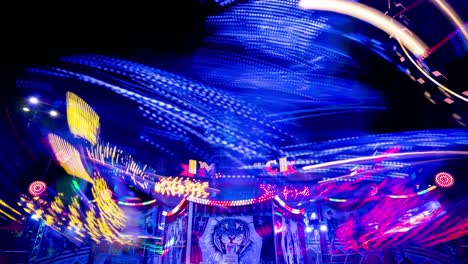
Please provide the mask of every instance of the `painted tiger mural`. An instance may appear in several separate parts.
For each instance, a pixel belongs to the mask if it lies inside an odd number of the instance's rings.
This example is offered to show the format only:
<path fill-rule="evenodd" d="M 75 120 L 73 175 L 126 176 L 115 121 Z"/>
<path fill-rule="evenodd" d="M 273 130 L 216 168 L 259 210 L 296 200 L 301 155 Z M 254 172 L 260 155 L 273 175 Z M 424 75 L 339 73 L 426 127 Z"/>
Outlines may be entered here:
<path fill-rule="evenodd" d="M 206 232 L 202 238 L 203 241 L 201 245 L 204 256 L 203 263 L 227 263 L 250 264 L 259 264 L 260 251 L 262 242 L 260 237 L 255 237 L 256 231 L 251 229 L 248 222 L 238 218 L 225 218 L 221 220 L 212 219 L 209 229 L 208 234 Z M 234 260 L 226 261 L 228 257 L 234 258 Z M 252 232 L 254 233 L 254 237 L 252 237 Z"/>

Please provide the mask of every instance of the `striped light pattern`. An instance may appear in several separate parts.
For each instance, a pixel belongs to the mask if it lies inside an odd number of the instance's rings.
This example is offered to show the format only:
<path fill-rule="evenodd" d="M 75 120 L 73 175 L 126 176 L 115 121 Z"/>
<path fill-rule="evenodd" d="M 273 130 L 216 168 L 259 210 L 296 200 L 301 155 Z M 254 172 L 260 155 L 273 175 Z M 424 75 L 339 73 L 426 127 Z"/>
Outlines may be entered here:
<path fill-rule="evenodd" d="M 48 134 L 48 140 L 51 147 L 56 160 L 59 164 L 69 174 L 82 179 L 89 182 L 94 182 L 83 165 L 80 154 L 76 148 L 64 139 L 54 134 Z"/>
<path fill-rule="evenodd" d="M 154 170 L 145 164 L 141 164 L 135 160 L 133 156 L 127 154 L 116 146 L 113 146 L 108 143 L 106 144 L 97 144 L 86 149 L 87 157 L 93 161 L 105 166 L 110 166 L 114 168 L 116 173 L 124 177 L 128 182 L 132 182 L 134 186 L 138 186 L 141 189 L 149 190 L 149 185 L 148 181 L 155 181 L 158 176 L 154 174 Z"/>
<path fill-rule="evenodd" d="M 271 115 L 275 123 L 340 112 L 350 112 L 358 110 L 369 111 L 383 109 L 380 103 L 378 94 L 370 91 L 362 84 L 342 76 L 343 69 L 347 68 L 347 76 L 359 70 L 359 65 L 348 53 L 347 49 L 330 40 L 343 37 L 339 27 L 334 26 L 340 22 L 346 25 L 348 21 L 339 16 L 321 15 L 299 8 L 295 0 L 275 0 L 271 1 L 250 1 L 238 3 L 225 11 L 209 17 L 206 24 L 210 33 L 205 39 L 204 44 L 196 52 L 196 65 L 200 78 L 209 84 L 220 86 L 237 91 L 242 91 L 241 96 L 259 105 L 269 108 L 273 103 L 283 109 Z M 353 93 L 346 92 L 351 85 L 355 88 Z M 304 109 L 290 109 L 292 105 Z"/>
<path fill-rule="evenodd" d="M 87 140 L 93 145 L 97 143 L 99 130 L 99 117 L 93 109 L 82 99 L 75 94 L 71 92 L 66 92 L 67 118 L 68 124 L 70 131 L 73 135 L 78 136 Z"/>
<path fill-rule="evenodd" d="M 229 207 L 238 206 L 244 206 L 259 203 L 273 199 L 274 195 L 270 193 L 266 193 L 256 198 L 247 199 L 239 200 L 217 200 L 200 198 L 192 197 L 188 197 L 187 200 L 197 203 L 206 205 L 215 206 Z"/>
<path fill-rule="evenodd" d="M 466 156 L 467 152 L 462 150 L 468 145 L 468 136 L 465 130 L 432 130 L 430 131 L 419 131 L 371 135 L 336 139 L 319 142 L 290 145 L 283 148 L 285 155 L 295 160 L 295 165 L 301 172 L 316 178 L 317 175 L 324 175 L 321 182 L 342 181 L 355 181 L 357 177 L 365 177 L 373 181 L 380 181 L 386 178 L 407 178 L 415 165 L 426 164 L 442 159 L 447 159 Z M 396 147 L 399 151 L 390 151 Z"/>
<path fill-rule="evenodd" d="M 201 151 L 197 155 L 208 158 L 208 153 L 203 153 L 203 147 L 193 145 L 193 140 L 180 142 L 173 140 L 178 136 L 190 135 L 192 139 L 197 138 L 201 144 L 222 146 L 236 155 L 251 157 L 263 156 L 264 152 L 277 151 L 272 143 L 279 140 L 277 134 L 282 138 L 287 137 L 286 133 L 271 123 L 260 110 L 243 100 L 239 100 L 223 91 L 209 87 L 185 78 L 143 65 L 127 61 L 103 57 L 72 57 L 64 60 L 82 64 L 100 71 L 118 72 L 124 75 L 120 77 L 130 76 L 138 80 L 138 84 L 123 89 L 119 84 L 124 80 L 114 79 L 115 83 L 111 83 L 86 75 L 69 71 L 60 71 L 72 78 L 77 78 L 83 81 L 110 89 L 141 104 L 140 108 L 144 117 L 146 117 L 157 126 L 173 135 L 172 141 L 160 140 L 159 145 L 160 149 L 171 148 L 169 142 L 183 143 L 189 151 L 197 149 Z M 251 122 L 255 122 L 257 127 L 265 133 L 250 133 Z M 232 113 L 232 118 L 226 120 L 225 115 L 226 111 Z"/>
<path fill-rule="evenodd" d="M 171 216 L 177 214 L 185 205 L 188 200 L 185 198 L 183 198 L 174 208 L 169 211 L 163 211 L 162 214 L 164 216 Z"/>
<path fill-rule="evenodd" d="M 431 191 L 436 189 L 436 186 L 432 186 L 424 190 L 414 193 L 410 194 L 398 195 L 395 194 L 387 195 L 389 198 L 400 199 L 404 199 L 413 197 L 426 194 L 427 193 Z"/>
<path fill-rule="evenodd" d="M 302 209 L 296 209 L 291 207 L 284 202 L 279 196 L 275 196 L 274 199 L 280 205 L 289 212 L 293 214 L 304 214 L 305 210 L 306 209 L 300 208 Z"/>
<path fill-rule="evenodd" d="M 116 202 L 120 205 L 131 206 L 145 206 L 153 204 L 157 202 L 156 198 L 151 200 L 143 202 L 132 202 L 118 201 Z"/>

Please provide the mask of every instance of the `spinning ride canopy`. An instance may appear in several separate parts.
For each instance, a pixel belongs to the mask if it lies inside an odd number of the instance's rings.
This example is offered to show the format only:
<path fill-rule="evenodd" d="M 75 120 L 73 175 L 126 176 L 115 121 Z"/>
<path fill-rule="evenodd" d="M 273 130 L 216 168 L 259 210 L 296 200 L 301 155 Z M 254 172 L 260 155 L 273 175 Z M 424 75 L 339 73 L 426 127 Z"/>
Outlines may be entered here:
<path fill-rule="evenodd" d="M 449 67 L 447 62 L 467 55 L 463 30 L 447 22 L 429 34 L 416 13 L 431 8 L 421 1 L 397 11 L 395 6 L 375 5 L 380 15 L 406 26 L 427 45 L 423 53 L 409 47 L 408 41 L 398 41 L 373 26 L 341 14 L 306 10 L 297 6 L 296 1 L 260 1 L 234 2 L 210 15 L 206 19 L 206 35 L 188 59 L 175 57 L 152 61 L 138 52 L 130 58 L 99 55 L 71 55 L 60 57 L 54 65 L 28 68 L 18 77 L 17 85 L 21 93 L 37 92 L 67 115 L 52 122 L 43 119 L 25 120 L 36 145 L 40 145 L 38 138 L 48 135 L 50 148 L 65 172 L 89 182 L 88 190 L 101 177 L 108 181 L 109 189 L 105 194 L 122 206 L 131 204 L 144 206 L 160 201 L 172 209 L 189 193 L 188 199 L 200 203 L 224 206 L 236 206 L 276 199 L 292 210 L 304 207 L 317 200 L 353 205 L 369 195 L 386 199 L 412 198 L 440 191 L 429 188 L 440 169 L 449 169 L 454 176 L 456 189 L 466 156 L 467 130 L 450 129 L 446 130 L 424 125 L 423 117 L 407 111 L 415 106 L 437 112 L 423 103 L 425 96 L 432 103 L 444 104 L 459 128 L 466 123 L 464 87 L 443 78 Z M 417 123 L 423 131 L 369 134 L 397 125 L 392 131 L 407 130 Z M 398 189 L 395 182 L 422 186 L 419 190 Z M 407 104 L 407 108 L 395 106 L 401 100 Z M 451 201 L 463 199 L 454 194 Z M 439 54 L 446 49 L 446 57 Z M 448 36 L 436 40 L 436 36 Z"/>

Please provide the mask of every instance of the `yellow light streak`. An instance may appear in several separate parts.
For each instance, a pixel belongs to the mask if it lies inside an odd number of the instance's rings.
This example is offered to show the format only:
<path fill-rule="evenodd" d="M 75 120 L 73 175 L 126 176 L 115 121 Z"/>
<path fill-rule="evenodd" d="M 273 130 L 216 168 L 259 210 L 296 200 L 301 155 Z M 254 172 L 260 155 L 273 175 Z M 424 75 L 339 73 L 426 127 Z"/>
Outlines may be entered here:
<path fill-rule="evenodd" d="M 10 219 L 17 222 L 19 221 L 11 215 L 4 211 L 0 209 L 0 213 L 4 215 Z"/>
<path fill-rule="evenodd" d="M 108 191 L 107 183 L 101 177 L 96 177 L 96 179 L 92 189 L 92 194 L 95 200 L 100 213 L 103 218 L 110 224 L 114 227 L 119 229 L 125 227 L 126 222 L 126 218 L 124 213 L 112 199 L 106 199 L 102 194 Z"/>
<path fill-rule="evenodd" d="M 21 214 L 16 210 L 10 206 L 1 199 L 0 200 L 0 205 L 2 205 L 7 208 L 14 212 L 15 213 L 21 216 Z"/>

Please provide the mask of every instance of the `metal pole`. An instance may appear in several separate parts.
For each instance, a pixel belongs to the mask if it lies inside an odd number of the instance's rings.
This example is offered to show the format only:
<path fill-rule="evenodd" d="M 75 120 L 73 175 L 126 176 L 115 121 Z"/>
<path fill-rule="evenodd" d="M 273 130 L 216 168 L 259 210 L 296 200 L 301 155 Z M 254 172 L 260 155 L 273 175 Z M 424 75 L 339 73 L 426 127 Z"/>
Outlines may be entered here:
<path fill-rule="evenodd" d="M 277 260 L 278 259 L 276 259 L 278 255 L 277 252 L 277 243 L 276 238 L 277 240 L 277 235 L 275 229 L 275 222 L 274 215 L 275 217 L 274 210 L 274 200 L 272 199 L 270 200 L 271 204 L 271 209 L 272 221 L 273 229 L 272 227 L 273 233 L 274 245 L 275 261 L 276 264 Z"/>
<path fill-rule="evenodd" d="M 193 211 L 193 202 L 189 201 L 188 218 L 187 241 L 186 246 L 186 257 L 185 262 L 186 264 L 190 264 L 191 246 L 192 229 Z"/>

